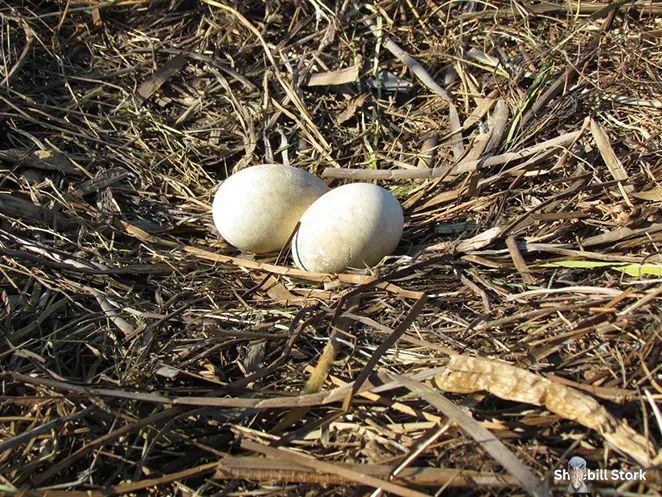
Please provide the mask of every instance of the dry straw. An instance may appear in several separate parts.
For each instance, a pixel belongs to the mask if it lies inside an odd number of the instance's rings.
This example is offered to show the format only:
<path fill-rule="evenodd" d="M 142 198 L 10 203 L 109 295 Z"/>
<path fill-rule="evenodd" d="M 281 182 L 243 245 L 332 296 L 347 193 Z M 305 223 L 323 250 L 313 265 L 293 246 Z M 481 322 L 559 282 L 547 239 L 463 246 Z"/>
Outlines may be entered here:
<path fill-rule="evenodd" d="M 141 0 L 50 2 L 0 2 L 0 494 L 48 497 L 136 495 L 400 495 L 545 495 L 568 486 L 552 477 L 574 454 L 586 459 L 588 467 L 633 470 L 649 466 L 646 482 L 591 482 L 596 491 L 634 495 L 659 494 L 660 435 L 662 259 L 660 112 L 662 106 L 659 4 L 652 2 L 439 2 L 415 0 L 362 3 L 322 0 L 165 2 Z M 258 256 L 238 253 L 214 232 L 210 207 L 215 188 L 233 171 L 272 160 L 303 168 L 338 186 L 351 180 L 374 181 L 396 193 L 406 211 L 406 228 L 400 248 L 375 268 L 354 268 L 340 275 L 310 273 L 293 268 L 288 252 Z"/>

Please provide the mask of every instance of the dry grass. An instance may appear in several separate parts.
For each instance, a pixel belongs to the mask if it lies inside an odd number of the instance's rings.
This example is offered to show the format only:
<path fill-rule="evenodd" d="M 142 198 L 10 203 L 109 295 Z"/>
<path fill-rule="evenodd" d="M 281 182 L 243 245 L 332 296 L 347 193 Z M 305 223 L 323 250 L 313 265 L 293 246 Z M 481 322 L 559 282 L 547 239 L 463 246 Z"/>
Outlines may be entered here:
<path fill-rule="evenodd" d="M 371 495 L 376 487 L 392 495 L 549 495 L 552 472 L 580 454 L 591 468 L 636 469 L 661 463 L 662 324 L 660 115 L 662 107 L 661 4 L 650 2 L 604 4 L 578 3 L 383 1 L 368 6 L 342 0 L 192 1 L 26 2 L 0 2 L 0 331 L 1 335 L 0 494 L 25 496 L 180 495 L 192 496 Z M 334 276 L 296 271 L 288 257 L 241 255 L 218 237 L 210 218 L 211 199 L 219 182 L 237 169 L 271 161 L 290 163 L 322 176 L 334 187 L 351 177 L 377 181 L 397 194 L 406 210 L 406 231 L 397 253 L 375 269 Z M 603 495 L 661 495 L 658 470 L 650 468 L 646 482 L 593 482 Z M 492 376 L 450 365 L 475 363 L 465 357 L 483 357 Z"/>

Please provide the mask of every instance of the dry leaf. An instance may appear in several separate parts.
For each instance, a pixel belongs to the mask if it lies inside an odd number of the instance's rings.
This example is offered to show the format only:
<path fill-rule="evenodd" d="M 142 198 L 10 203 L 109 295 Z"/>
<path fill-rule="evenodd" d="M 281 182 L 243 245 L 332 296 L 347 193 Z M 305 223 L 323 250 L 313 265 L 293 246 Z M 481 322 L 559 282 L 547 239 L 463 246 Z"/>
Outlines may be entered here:
<path fill-rule="evenodd" d="M 282 282 L 280 282 L 278 278 L 268 274 L 261 274 L 259 275 L 254 275 L 253 278 L 256 283 L 261 284 L 261 290 L 266 292 L 269 297 L 276 303 L 281 303 L 285 305 L 303 305 L 305 298 L 298 297 L 290 292 Z"/>
<path fill-rule="evenodd" d="M 357 110 L 362 107 L 365 101 L 369 95 L 365 93 L 353 98 L 352 98 L 347 107 L 336 116 L 337 124 L 341 124 L 351 119 L 355 115 Z"/>
<path fill-rule="evenodd" d="M 496 103 L 495 109 L 493 115 L 489 118 L 490 128 L 490 137 L 485 149 L 484 154 L 493 154 L 497 152 L 501 146 L 509 121 L 509 108 L 508 103 L 504 100 L 500 99 Z"/>
<path fill-rule="evenodd" d="M 35 205 L 33 202 L 23 199 L 16 195 L 6 194 L 0 194 L 0 213 L 10 216 L 26 219 L 31 219 L 41 223 L 45 223 L 55 229 L 67 231 L 79 228 L 81 224 L 77 219 L 50 208 Z"/>
<path fill-rule="evenodd" d="M 452 357 L 445 371 L 435 376 L 434 382 L 436 387 L 444 391 L 456 393 L 472 393 L 483 390 L 503 399 L 543 406 L 559 416 L 575 421 L 588 428 L 596 430 L 610 445 L 631 457 L 644 467 L 650 466 L 650 451 L 654 449 L 649 442 L 627 425 L 626 420 L 619 420 L 612 415 L 593 398 L 567 386 L 556 383 L 532 373 L 494 360 L 457 355 Z"/>
<path fill-rule="evenodd" d="M 312 74 L 305 85 L 310 87 L 315 86 L 320 86 L 341 85 L 354 82 L 358 79 L 359 73 L 359 65 L 355 65 L 344 69 Z"/>
<path fill-rule="evenodd" d="M 426 138 L 423 144 L 418 161 L 417 168 L 429 168 L 433 167 L 433 164 L 439 139 L 439 133 L 433 133 Z"/>
<path fill-rule="evenodd" d="M 141 104 L 148 99 L 166 82 L 186 65 L 187 59 L 185 56 L 180 54 L 172 58 L 164 65 L 157 70 L 152 76 L 142 83 L 137 92 L 138 99 Z"/>
<path fill-rule="evenodd" d="M 592 134 L 595 140 L 600 153 L 615 180 L 620 181 L 619 188 L 627 204 L 628 201 L 627 195 L 634 193 L 635 190 L 629 179 L 627 172 L 616 155 L 609 141 L 608 137 L 599 123 L 592 119 L 590 125 Z"/>
<path fill-rule="evenodd" d="M 641 200 L 656 201 L 662 201 L 662 186 L 661 188 L 657 188 L 653 190 L 637 193 L 631 195 L 636 198 Z"/>
<path fill-rule="evenodd" d="M 465 252 L 474 250 L 478 250 L 488 245 L 498 238 L 503 230 L 501 227 L 494 227 L 469 239 L 461 241 L 456 248 L 456 252 Z"/>
<path fill-rule="evenodd" d="M 59 152 L 47 150 L 37 150 L 29 153 L 16 149 L 8 149 L 0 151 L 0 161 L 5 161 L 12 165 L 23 165 L 30 168 L 48 171 L 57 171 L 66 174 L 76 175 L 80 176 L 81 172 L 71 161 L 68 157 Z"/>

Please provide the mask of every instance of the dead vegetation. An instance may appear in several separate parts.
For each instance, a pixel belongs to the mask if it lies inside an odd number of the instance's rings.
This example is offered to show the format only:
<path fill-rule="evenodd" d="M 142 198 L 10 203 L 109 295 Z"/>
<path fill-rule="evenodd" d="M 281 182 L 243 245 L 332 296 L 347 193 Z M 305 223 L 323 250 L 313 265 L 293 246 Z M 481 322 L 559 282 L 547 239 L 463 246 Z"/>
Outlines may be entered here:
<path fill-rule="evenodd" d="M 64 497 L 126 495 L 266 496 L 287 495 L 549 495 L 568 486 L 552 477 L 574 454 L 584 457 L 590 469 L 648 470 L 646 482 L 591 482 L 602 495 L 660 495 L 662 309 L 660 116 L 662 105 L 660 4 L 653 2 L 482 2 L 303 0 L 220 2 L 215 0 L 35 2 L 0 2 L 0 330 L 1 336 L 0 495 Z M 336 186 L 348 180 L 376 181 L 395 192 L 405 208 L 407 227 L 398 251 L 376 268 L 332 275 L 299 272 L 285 253 L 259 257 L 239 253 L 218 238 L 211 221 L 210 201 L 220 181 L 237 169 L 266 162 L 286 163 L 312 171 Z"/>

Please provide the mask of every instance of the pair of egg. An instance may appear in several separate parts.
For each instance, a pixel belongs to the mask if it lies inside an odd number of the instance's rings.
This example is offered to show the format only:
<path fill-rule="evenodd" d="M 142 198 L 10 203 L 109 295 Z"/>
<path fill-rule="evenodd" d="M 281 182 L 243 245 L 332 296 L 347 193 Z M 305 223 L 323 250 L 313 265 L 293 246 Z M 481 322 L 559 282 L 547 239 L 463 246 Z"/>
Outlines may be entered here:
<path fill-rule="evenodd" d="M 304 170 L 288 166 L 267 164 L 247 168 L 229 177 L 221 186 L 215 196 L 212 209 L 214 223 L 222 237 L 228 242 L 239 249 L 256 253 L 274 252 L 283 248 L 300 221 L 300 227 L 292 240 L 292 253 L 295 264 L 303 270 L 314 272 L 339 273 L 348 268 L 361 268 L 374 266 L 395 250 L 402 236 L 404 221 L 402 209 L 397 199 L 388 191 L 376 185 L 365 183 L 348 184 L 332 190 L 320 179 Z"/>

